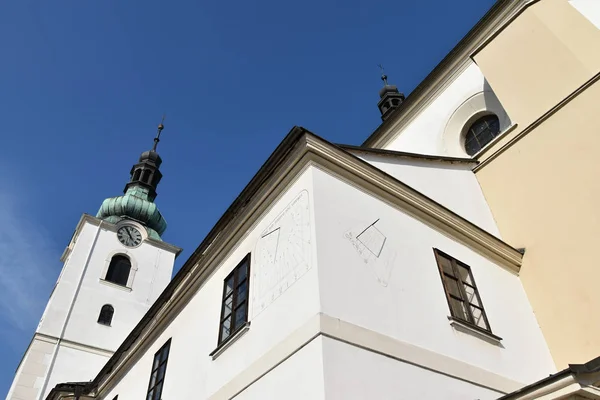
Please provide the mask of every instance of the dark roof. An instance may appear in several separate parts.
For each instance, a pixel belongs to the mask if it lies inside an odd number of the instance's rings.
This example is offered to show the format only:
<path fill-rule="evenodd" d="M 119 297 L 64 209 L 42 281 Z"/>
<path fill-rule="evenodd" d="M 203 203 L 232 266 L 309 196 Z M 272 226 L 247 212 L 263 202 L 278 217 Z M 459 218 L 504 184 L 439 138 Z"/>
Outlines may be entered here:
<path fill-rule="evenodd" d="M 380 124 L 376 130 L 363 142 L 362 146 L 368 147 L 384 132 L 396 121 L 406 108 L 416 101 L 420 94 L 424 93 L 431 83 L 444 74 L 446 68 L 461 52 L 471 41 L 475 37 L 484 29 L 489 20 L 492 20 L 505 6 L 514 0 L 497 0 L 494 4 L 488 11 L 460 41 L 425 78 L 406 98 L 392 113 L 384 122 Z"/>
<path fill-rule="evenodd" d="M 569 364 L 569 367 L 554 374 L 549 375 L 548 377 L 531 384 L 497 399 L 498 400 L 508 400 L 520 395 L 536 390 L 542 387 L 572 374 L 576 376 L 582 374 L 584 374 L 600 372 L 600 357 L 597 357 L 584 364 Z"/>
<path fill-rule="evenodd" d="M 50 392 L 46 398 L 49 399 L 53 399 L 55 395 L 56 395 L 62 392 L 73 393 L 80 395 L 89 391 L 90 387 L 90 382 L 68 382 L 66 383 L 60 383 L 55 386 Z"/>
<path fill-rule="evenodd" d="M 396 151 L 383 149 L 362 147 L 363 146 L 357 146 L 341 144 L 337 144 L 335 145 L 347 151 L 354 151 L 373 154 L 377 155 L 399 157 L 405 157 L 409 158 L 429 160 L 433 161 L 456 162 L 473 164 L 477 164 L 480 162 L 471 158 L 467 158 L 453 157 L 430 155 L 406 152 Z"/>

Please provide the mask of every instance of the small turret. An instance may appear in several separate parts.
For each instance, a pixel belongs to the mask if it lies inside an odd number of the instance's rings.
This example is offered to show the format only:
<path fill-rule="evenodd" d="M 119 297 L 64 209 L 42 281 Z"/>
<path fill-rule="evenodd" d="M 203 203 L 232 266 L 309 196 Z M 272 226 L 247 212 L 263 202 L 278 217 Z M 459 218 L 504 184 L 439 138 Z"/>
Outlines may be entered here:
<path fill-rule="evenodd" d="M 387 76 L 384 72 L 382 67 L 380 64 L 380 68 L 382 72 L 381 80 L 384 82 L 384 87 L 380 89 L 379 93 L 380 99 L 378 103 L 378 107 L 381 113 L 381 117 L 384 122 L 391 114 L 392 114 L 394 110 L 400 106 L 405 99 L 404 94 L 398 91 L 397 87 L 394 85 L 389 85 L 387 81 Z"/>

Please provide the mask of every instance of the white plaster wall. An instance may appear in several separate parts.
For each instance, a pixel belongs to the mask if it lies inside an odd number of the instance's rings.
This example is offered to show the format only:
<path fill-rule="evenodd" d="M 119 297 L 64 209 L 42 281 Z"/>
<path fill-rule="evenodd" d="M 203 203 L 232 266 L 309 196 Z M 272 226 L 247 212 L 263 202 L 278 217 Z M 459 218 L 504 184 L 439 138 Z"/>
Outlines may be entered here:
<path fill-rule="evenodd" d="M 421 160 L 406 158 L 397 158 L 359 153 L 355 155 L 432 199 L 495 236 L 500 237 L 499 231 L 476 177 L 471 170 L 473 164 L 457 163 L 450 163 Z"/>
<path fill-rule="evenodd" d="M 600 0 L 569 0 L 569 3 L 575 8 L 583 15 L 593 24 L 600 30 Z"/>
<path fill-rule="evenodd" d="M 110 400 L 116 395 L 125 399 L 145 398 L 153 357 L 156 352 L 168 339 L 172 339 L 163 395 L 163 399 L 202 399 L 207 398 L 240 373 L 275 345 L 281 341 L 319 312 L 319 294 L 317 277 L 315 240 L 311 239 L 309 248 L 311 268 L 300 275 L 260 313 L 249 311 L 250 329 L 214 360 L 209 355 L 217 346 L 221 302 L 224 279 L 247 254 L 256 250 L 257 242 L 273 222 L 302 192 L 309 196 L 310 234 L 314 239 L 314 222 L 312 184 L 312 167 L 301 174 L 298 178 L 247 233 L 225 260 L 183 309 L 121 380 L 104 398 Z M 264 278 L 254 274 L 261 271 L 261 260 L 253 254 L 251 260 L 250 309 L 254 310 L 258 280 Z"/>
<path fill-rule="evenodd" d="M 145 241 L 137 248 L 127 248 L 119 242 L 116 233 L 110 230 L 101 229 L 91 255 L 88 267 L 65 332 L 64 338 L 75 342 L 89 344 L 100 348 L 114 351 L 139 321 L 170 281 L 175 257 L 173 253 L 156 247 Z M 104 282 L 101 278 L 113 255 L 118 253 L 127 255 L 132 260 L 132 269 L 130 274 L 134 274 L 130 290 Z M 105 303 L 114 306 L 114 314 L 110 328 L 97 322 L 101 308 Z"/>
<path fill-rule="evenodd" d="M 555 368 L 546 345 L 519 278 L 472 250 L 382 201 L 316 168 L 313 175 L 315 191 L 315 216 L 317 223 L 317 241 L 321 306 L 323 313 L 417 346 L 463 361 L 519 382 L 530 383 L 554 372 Z M 501 345 L 495 345 L 476 336 L 455 330 L 448 322 L 449 309 L 433 252 L 434 246 L 471 266 L 493 332 L 503 338 Z M 354 238 L 377 220 L 374 227 L 386 238 L 378 258 L 360 246 Z"/>
<path fill-rule="evenodd" d="M 395 137 L 384 149 L 402 151 L 433 155 L 443 155 L 461 157 L 468 157 L 462 145 L 462 129 L 469 121 L 471 117 L 481 112 L 483 107 L 487 105 L 500 115 L 501 129 L 506 129 L 511 123 L 477 65 L 472 63 L 428 105 L 403 129 L 394 133 Z M 452 118 L 455 114 L 461 118 Z"/>
<path fill-rule="evenodd" d="M 325 399 L 325 387 L 323 366 L 322 337 L 318 337 L 312 341 L 248 388 L 234 399 L 239 400 L 260 400 L 271 399 L 304 400 L 308 399 L 313 400 Z"/>
<path fill-rule="evenodd" d="M 367 399 L 390 400 L 405 399 L 488 400 L 496 399 L 503 394 L 450 377 L 387 357 L 329 338 L 323 338 L 323 358 L 325 382 L 325 391 L 327 400 L 360 400 Z"/>
<path fill-rule="evenodd" d="M 59 338 L 84 267 L 88 264 L 67 325 L 63 338 L 72 341 L 107 350 L 114 351 L 149 308 L 169 282 L 171 278 L 175 254 L 144 242 L 137 248 L 127 248 L 118 241 L 116 233 L 107 229 L 98 227 L 86 222 L 83 227 L 62 272 L 56 287 L 50 299 L 37 332 Z M 112 256 L 118 252 L 131 257 L 135 275 L 133 279 L 131 290 L 105 283 L 100 279 Z M 96 323 L 103 304 L 111 304 L 115 311 L 110 328 Z"/>
<path fill-rule="evenodd" d="M 81 273 L 93 244 L 98 228 L 86 223 L 82 228 L 69 257 L 64 265 L 55 287 L 49 300 L 37 330 L 38 332 L 55 337 L 59 337 L 75 292 L 79 283 L 81 277 Z"/>
<path fill-rule="evenodd" d="M 170 281 L 175 254 L 158 248 L 146 241 L 134 249 L 125 248 L 117 239 L 116 233 L 103 227 L 98 227 L 88 222 L 84 222 L 52 293 L 36 332 L 51 337 L 51 341 L 58 338 L 79 344 L 78 349 L 61 346 L 56 351 L 56 345 L 44 353 L 43 362 L 37 357 L 39 352 L 30 347 L 15 378 L 15 382 L 26 382 L 18 389 L 27 392 L 25 399 L 35 399 L 40 388 L 44 389 L 44 398 L 57 382 L 92 379 L 108 359 L 108 355 L 118 347 Z M 102 282 L 101 278 L 114 253 L 124 253 L 132 259 L 134 277 L 130 290 Z M 110 327 L 96 323 L 103 304 L 111 304 L 115 311 Z M 36 356 L 32 358 L 29 353 Z"/>
<path fill-rule="evenodd" d="M 107 361 L 109 357 L 59 345 L 59 348 L 56 357 L 55 366 L 50 377 L 49 377 L 44 396 L 42 398 L 44 400 L 52 388 L 58 383 L 71 382 L 86 382 L 94 379 L 97 374 Z"/>

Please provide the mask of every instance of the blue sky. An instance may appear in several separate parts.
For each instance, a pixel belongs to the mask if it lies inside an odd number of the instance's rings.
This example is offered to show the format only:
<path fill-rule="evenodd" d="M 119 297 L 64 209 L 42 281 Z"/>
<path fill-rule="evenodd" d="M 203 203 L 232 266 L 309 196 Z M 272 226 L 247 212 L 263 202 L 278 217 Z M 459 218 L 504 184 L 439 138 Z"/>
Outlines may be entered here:
<path fill-rule="evenodd" d="M 2 51 L 0 90 L 0 334 L 0 395 L 7 392 L 15 370 L 35 328 L 61 267 L 59 259 L 82 213 L 95 214 L 104 198 L 119 195 L 140 152 L 150 148 L 161 114 L 168 114 L 159 150 L 164 161 L 157 202 L 169 225 L 164 240 L 184 248 L 174 268 L 178 269 L 292 126 L 301 125 L 333 142 L 359 144 L 381 123 L 376 105 L 381 84 L 377 64 L 384 63 L 390 81 L 408 94 L 493 4 L 493 0 L 368 1 L 348 0 L 342 3 L 328 0 L 280 1 L 143 1 L 20 0 L 2 2 L 0 9 L 0 47 Z"/>

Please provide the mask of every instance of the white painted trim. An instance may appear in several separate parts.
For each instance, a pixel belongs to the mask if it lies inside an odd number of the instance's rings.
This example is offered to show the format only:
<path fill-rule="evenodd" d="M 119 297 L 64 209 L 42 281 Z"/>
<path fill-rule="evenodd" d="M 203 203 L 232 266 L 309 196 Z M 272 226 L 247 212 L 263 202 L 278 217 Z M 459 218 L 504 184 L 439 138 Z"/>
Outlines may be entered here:
<path fill-rule="evenodd" d="M 501 345 L 501 340 L 494 335 L 490 335 L 480 331 L 452 317 L 448 317 L 450 324 L 455 331 L 463 333 L 467 333 L 489 342 L 495 345 Z"/>
<path fill-rule="evenodd" d="M 480 156 L 484 154 L 498 142 L 501 140 L 511 132 L 516 129 L 518 125 L 517 123 L 513 123 L 497 136 L 471 157 L 473 157 L 473 159 L 477 160 Z"/>
<path fill-rule="evenodd" d="M 484 387 L 502 394 L 514 391 L 524 386 L 524 384 L 464 362 L 396 339 L 321 313 L 309 319 L 306 323 L 280 342 L 260 358 L 209 397 L 210 400 L 228 400 L 233 398 L 290 357 L 320 335 L 338 341 L 409 364 Z"/>
<path fill-rule="evenodd" d="M 475 121 L 483 116 L 492 114 L 498 116 L 499 126 L 501 131 L 497 137 L 492 140 L 493 141 L 500 136 L 511 127 L 512 123 L 508 115 L 494 92 L 490 89 L 481 91 L 472 95 L 456 108 L 446 123 L 442 136 L 442 142 L 447 154 L 454 156 L 472 158 L 467 152 L 465 147 L 466 135 L 468 130 Z"/>
<path fill-rule="evenodd" d="M 105 264 L 102 271 L 100 278 L 100 282 L 111 285 L 115 287 L 124 288 L 123 286 L 112 283 L 106 280 L 106 276 L 111 261 L 114 256 L 119 255 L 123 255 L 127 257 L 130 261 L 131 266 L 127 282 L 125 288 L 131 291 L 136 273 L 138 269 L 138 265 L 137 261 L 129 249 L 123 247 L 123 249 L 117 249 L 110 252 L 105 260 Z"/>
<path fill-rule="evenodd" d="M 131 287 L 119 285 L 115 283 L 108 281 L 103 278 L 100 278 L 99 281 L 100 284 L 106 285 L 122 291 L 131 292 L 132 290 L 132 288 Z"/>
<path fill-rule="evenodd" d="M 108 357 L 112 356 L 114 353 L 114 351 L 97 347 L 87 345 L 72 341 L 64 338 L 60 340 L 56 337 L 44 334 L 36 333 L 33 338 L 44 342 L 52 344 L 75 349 Z"/>
<path fill-rule="evenodd" d="M 227 349 L 240 339 L 245 333 L 249 331 L 250 327 L 250 321 L 249 321 L 230 338 L 226 340 L 226 342 L 218 347 L 208 355 L 212 357 L 212 361 L 216 359 Z"/>

